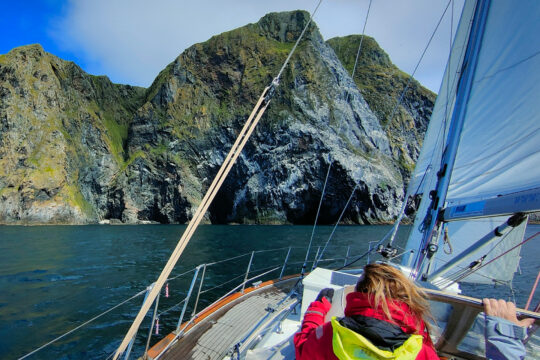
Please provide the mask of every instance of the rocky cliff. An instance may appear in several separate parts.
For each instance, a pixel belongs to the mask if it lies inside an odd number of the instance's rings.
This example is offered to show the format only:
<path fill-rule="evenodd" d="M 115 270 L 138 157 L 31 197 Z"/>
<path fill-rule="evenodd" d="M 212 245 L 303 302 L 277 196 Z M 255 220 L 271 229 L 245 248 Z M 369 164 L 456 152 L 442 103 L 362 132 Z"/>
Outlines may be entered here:
<path fill-rule="evenodd" d="M 82 223 L 97 221 L 102 205 L 106 203 L 111 180 L 125 165 L 123 147 L 126 140 L 128 125 L 144 94 L 144 89 L 114 84 L 107 78 L 88 75 L 72 62 L 65 61 L 43 51 L 41 45 L 32 45 L 14 49 L 6 55 L 0 55 L 0 223 Z"/>
<path fill-rule="evenodd" d="M 216 36 L 206 42 L 190 47 L 162 71 L 149 89 L 113 84 L 107 78 L 88 75 L 74 64 L 57 58 L 35 45 L 15 49 L 0 58 L 0 223 L 80 223 L 101 221 L 183 223 L 189 220 L 261 92 L 275 76 L 308 19 L 307 12 L 270 13 L 256 23 Z M 331 171 L 321 212 L 321 222 L 330 223 L 336 220 L 352 193 L 352 200 L 343 220 L 352 223 L 390 222 L 396 215 L 404 195 L 404 182 L 418 153 L 418 139 L 425 129 L 430 102 L 423 97 L 433 96 L 420 87 L 410 90 L 398 116 L 386 127 L 389 106 L 398 92 L 397 86 L 387 85 L 376 94 L 376 84 L 351 78 L 345 47 L 339 38 L 325 43 L 315 25 L 311 25 L 285 72 L 268 109 L 210 209 L 207 220 L 214 223 L 313 223 L 328 167 Z M 370 40 L 374 50 L 364 56 L 361 74 L 372 81 L 383 73 L 402 86 L 407 77 L 393 66 L 386 55 Z M 368 62 L 374 56 L 386 56 L 383 62 Z M 377 75 L 368 75 L 376 67 Z"/>
<path fill-rule="evenodd" d="M 436 94 L 425 88 L 415 80 L 410 81 L 410 76 L 402 71 L 393 64 L 387 54 L 379 46 L 374 39 L 368 36 L 363 36 L 361 51 L 354 76 L 354 80 L 371 109 L 375 114 L 384 128 L 390 143 L 392 156 L 397 162 L 403 177 L 407 181 L 418 157 L 424 136 L 435 102 Z M 361 35 L 353 35 L 345 37 L 339 37 L 328 40 L 328 44 L 332 47 L 347 70 L 352 74 L 357 52 L 361 39 Z"/>

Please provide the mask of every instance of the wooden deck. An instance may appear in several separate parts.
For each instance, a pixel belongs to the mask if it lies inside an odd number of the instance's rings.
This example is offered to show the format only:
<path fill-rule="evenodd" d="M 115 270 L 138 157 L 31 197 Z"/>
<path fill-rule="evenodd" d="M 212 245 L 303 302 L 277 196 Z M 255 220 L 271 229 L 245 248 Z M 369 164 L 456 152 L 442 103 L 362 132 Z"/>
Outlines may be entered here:
<path fill-rule="evenodd" d="M 195 324 L 189 327 L 183 337 L 164 354 L 159 359 L 185 359 L 204 360 L 223 359 L 235 344 L 243 338 L 254 326 L 261 319 L 268 313 L 268 308 L 274 308 L 284 297 L 296 283 L 296 279 L 292 278 L 275 283 L 271 281 L 260 285 L 258 287 L 246 289 L 244 295 L 234 294 L 225 299 L 211 308 L 207 309 L 201 313 Z M 170 334 L 149 350 L 148 356 L 152 359 L 158 356 L 174 338 L 174 334 Z M 282 305 L 287 305 L 294 300 L 290 300 Z"/>

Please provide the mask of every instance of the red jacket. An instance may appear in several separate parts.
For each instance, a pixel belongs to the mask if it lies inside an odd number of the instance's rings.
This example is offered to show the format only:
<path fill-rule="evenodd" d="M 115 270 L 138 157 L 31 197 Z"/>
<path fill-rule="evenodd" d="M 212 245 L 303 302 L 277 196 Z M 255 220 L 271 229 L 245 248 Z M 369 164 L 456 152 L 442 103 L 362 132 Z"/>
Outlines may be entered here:
<path fill-rule="evenodd" d="M 335 360 L 339 359 L 334 355 L 332 342 L 333 332 L 332 326 L 330 322 L 324 323 L 324 318 L 332 306 L 324 297 L 322 301 L 315 301 L 311 303 L 305 314 L 300 331 L 294 335 L 294 340 L 297 360 L 323 360 L 330 359 Z M 422 335 L 424 339 L 422 348 L 416 359 L 424 360 L 439 359 L 434 348 L 431 340 L 423 322 L 412 315 L 407 305 L 398 301 L 393 307 L 389 302 L 389 309 L 394 322 L 407 334 L 417 334 Z M 365 293 L 354 292 L 347 295 L 347 304 L 345 310 L 345 316 L 363 315 L 390 322 L 386 317 L 381 307 L 375 309 L 369 304 L 368 297 Z"/>

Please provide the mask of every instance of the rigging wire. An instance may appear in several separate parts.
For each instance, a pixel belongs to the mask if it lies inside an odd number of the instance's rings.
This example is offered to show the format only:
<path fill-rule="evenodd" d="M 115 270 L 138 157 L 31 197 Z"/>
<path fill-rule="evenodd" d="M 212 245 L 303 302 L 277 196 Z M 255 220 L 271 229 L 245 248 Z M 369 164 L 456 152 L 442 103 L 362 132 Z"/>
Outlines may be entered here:
<path fill-rule="evenodd" d="M 445 15 L 452 0 L 449 0 L 432 34 L 431 35 L 429 40 L 424 50 L 409 79 L 396 104 L 386 125 L 385 130 L 389 127 L 391 123 L 395 113 L 398 107 L 401 103 L 405 94 L 409 87 L 419 66 L 433 39 L 435 34 L 437 31 Z"/>
<path fill-rule="evenodd" d="M 315 9 L 312 13 L 302 32 L 301 33 L 292 49 L 289 53 L 277 76 L 274 78 L 273 83 L 277 85 L 282 74 L 292 56 L 301 40 L 302 39 L 312 20 L 323 0 L 319 0 L 319 1 Z"/>
<path fill-rule="evenodd" d="M 323 189 L 319 203 L 317 212 L 311 236 L 305 258 L 305 261 L 302 268 L 301 277 L 304 274 L 308 259 L 319 215 L 322 204 L 324 197 L 326 187 L 328 182 L 330 171 L 334 161 L 329 155 L 330 163 L 328 169 L 323 187 Z M 362 33 L 355 60 L 351 77 L 354 84 L 354 77 L 357 67 L 361 50 L 366 27 L 372 3 L 372 0 L 370 0 L 363 27 Z M 358 184 L 356 183 L 354 188 L 344 209 L 336 225 L 336 228 L 345 210 L 348 206 L 349 202 L 357 188 Z M 327 241 L 324 249 L 326 249 L 326 246 L 330 240 L 335 230 L 335 227 Z M 343 119 L 342 117 L 338 129 L 341 130 Z M 314 261 L 314 267 L 316 266 L 317 260 L 316 258 Z M 321 256 L 319 259 L 322 258 L 322 253 Z"/>
<path fill-rule="evenodd" d="M 483 274 L 476 274 L 477 276 L 482 277 L 486 279 L 490 280 L 496 283 L 499 282 L 505 282 L 505 281 L 494 278 L 494 277 Z M 435 259 L 443 264 L 445 264 L 449 262 L 450 260 L 443 259 L 439 257 L 434 257 Z M 455 266 L 461 270 L 467 269 L 465 268 L 467 267 L 459 264 L 458 264 Z"/>
<path fill-rule="evenodd" d="M 359 59 L 359 57 L 361 50 L 364 36 L 367 23 L 372 3 L 372 0 L 370 0 L 364 23 L 361 37 L 359 45 L 356 56 L 355 62 L 352 73 L 351 77 L 354 82 L 354 77 Z"/>
<path fill-rule="evenodd" d="M 378 241 L 374 247 L 368 250 L 359 256 L 354 260 L 336 269 L 336 271 L 338 271 L 350 266 L 367 256 L 369 255 L 377 249 L 379 245 L 381 245 L 392 233 L 392 229 L 390 229 L 390 231 L 379 241 Z"/>
<path fill-rule="evenodd" d="M 459 77 L 458 84 L 456 90 L 455 108 L 450 123 L 450 130 L 454 133 L 448 134 L 447 145 L 442 149 L 442 156 L 435 189 L 431 193 L 431 208 L 426 216 L 426 220 L 431 216 L 435 216 L 440 213 L 445 202 L 450 180 L 450 174 L 455 163 L 460 135 L 463 128 L 464 117 L 466 112 L 466 103 L 472 91 L 473 78 L 480 54 L 481 43 L 485 29 L 489 6 L 489 1 L 478 3 L 471 20 L 466 49 L 463 60 L 460 66 L 463 71 Z M 424 266 L 427 258 L 428 264 L 428 271 L 432 260 L 433 251 L 429 251 L 432 246 L 436 249 L 441 222 L 435 217 L 431 219 L 429 231 L 425 231 L 420 242 L 420 249 L 423 251 L 418 252 L 414 261 L 416 276 L 420 273 Z M 425 272 L 423 276 L 427 276 Z"/>
<path fill-rule="evenodd" d="M 89 320 L 72 329 L 50 341 L 36 349 L 25 355 L 19 358 L 18 360 L 24 359 L 32 355 L 46 347 L 59 340 L 94 321 L 115 309 L 143 294 L 148 290 L 145 289 L 136 294 L 124 301 L 95 316 Z"/>
<path fill-rule="evenodd" d="M 323 0 L 320 0 L 315 10 L 310 16 L 310 18 L 296 42 L 280 71 L 269 86 L 265 88 L 247 120 L 215 177 L 207 191 L 195 213 L 158 278 L 155 287 L 149 292 L 146 300 L 143 304 L 118 348 L 113 358 L 116 360 L 124 351 L 133 337 L 135 336 L 143 320 L 145 315 L 158 295 L 167 278 L 173 269 L 203 217 L 230 171 L 269 104 L 277 86 L 279 85 L 279 79 L 287 64 L 310 24 L 313 17 Z"/>
<path fill-rule="evenodd" d="M 502 242 L 510 233 L 506 234 L 495 246 L 479 259 L 475 261 L 467 267 L 461 267 L 462 269 L 446 278 L 440 281 L 443 282 L 447 282 L 443 280 L 449 280 L 449 285 L 452 283 L 457 282 L 465 277 L 474 273 L 502 257 L 531 240 L 540 234 L 540 232 L 538 232 L 514 246 L 485 263 L 483 263 L 483 259 L 490 253 L 498 246 L 502 243 Z M 500 280 L 481 274 L 475 274 L 496 281 L 500 281 Z M 475 268 L 470 268 L 471 265 L 478 261 L 480 262 L 473 267 Z M 452 281 L 453 277 L 458 277 L 456 280 Z"/>
<path fill-rule="evenodd" d="M 403 98 L 424 56 L 448 9 L 451 2 L 452 4 L 450 38 L 450 45 L 449 60 L 450 62 L 452 51 L 451 53 L 452 41 L 454 9 L 453 7 L 454 3 L 453 0 L 449 0 L 423 52 L 416 66 L 398 100 L 385 127 L 385 131 L 390 126 L 395 113 Z M 411 195 L 410 195 L 410 189 L 407 189 L 406 195 L 404 199 L 405 204 L 400 211 L 399 215 L 395 223 L 393 233 L 389 241 L 389 245 L 392 246 L 403 215 L 406 208 L 406 204 L 410 196 L 416 196 L 418 194 L 426 176 L 432 168 L 431 164 L 434 156 L 434 151 L 431 155 L 431 159 L 415 192 Z M 439 130 L 436 143 L 437 143 L 441 133 Z M 446 124 L 443 127 L 443 132 L 445 132 Z M 448 98 L 446 99 L 446 108 L 448 104 Z M 450 83 L 447 80 L 447 89 Z M 449 78 L 449 71 L 447 74 L 447 78 Z M 449 90 L 447 90 L 447 96 L 448 97 Z M 447 115 L 445 110 L 445 120 Z M 444 142 L 444 135 L 443 140 Z"/>
<path fill-rule="evenodd" d="M 507 250 L 501 254 L 487 262 L 477 269 L 478 270 L 479 270 L 484 267 L 497 260 L 508 253 L 520 246 L 521 246 L 531 240 L 540 235 L 540 232 L 537 232 L 531 236 L 525 240 L 524 240 L 518 244 Z"/>
<path fill-rule="evenodd" d="M 327 247 L 333 236 L 342 218 L 350 203 L 355 192 L 358 187 L 358 184 L 356 184 L 343 209 L 331 233 L 324 246 L 324 247 L 319 256 L 317 260 L 316 258 L 313 266 L 316 267 L 318 262 L 321 261 L 325 251 L 326 251 Z"/>
<path fill-rule="evenodd" d="M 330 172 L 333 162 L 334 161 L 330 161 L 328 168 L 319 203 L 318 208 L 315 219 L 314 224 L 312 231 L 311 236 L 306 253 L 304 263 L 302 267 L 301 274 L 302 278 L 304 274 L 306 269 L 308 259 L 312 244 L 315 232 L 316 227 L 318 220 L 321 208 L 327 185 Z"/>

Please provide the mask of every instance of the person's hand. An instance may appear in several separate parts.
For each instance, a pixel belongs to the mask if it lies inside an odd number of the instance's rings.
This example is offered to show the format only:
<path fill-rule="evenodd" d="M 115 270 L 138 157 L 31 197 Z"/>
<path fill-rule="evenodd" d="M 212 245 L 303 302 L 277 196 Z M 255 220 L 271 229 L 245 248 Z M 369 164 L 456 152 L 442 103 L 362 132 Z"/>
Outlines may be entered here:
<path fill-rule="evenodd" d="M 483 302 L 486 315 L 498 317 L 505 319 L 519 326 L 527 327 L 533 324 L 535 320 L 531 318 L 527 318 L 522 320 L 518 320 L 516 314 L 516 308 L 514 302 L 507 302 L 501 299 L 490 299 L 484 298 Z"/>
<path fill-rule="evenodd" d="M 334 289 L 330 288 L 323 288 L 319 293 L 316 299 L 316 301 L 321 301 L 322 303 L 322 299 L 325 298 L 329 301 L 328 302 L 332 303 L 332 299 L 334 294 Z"/>

